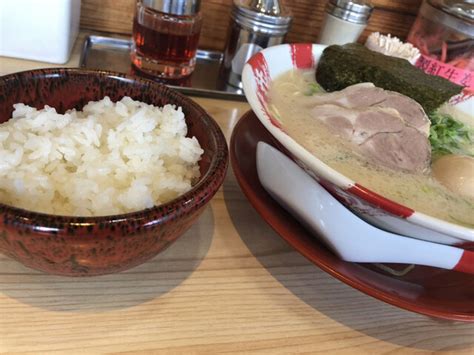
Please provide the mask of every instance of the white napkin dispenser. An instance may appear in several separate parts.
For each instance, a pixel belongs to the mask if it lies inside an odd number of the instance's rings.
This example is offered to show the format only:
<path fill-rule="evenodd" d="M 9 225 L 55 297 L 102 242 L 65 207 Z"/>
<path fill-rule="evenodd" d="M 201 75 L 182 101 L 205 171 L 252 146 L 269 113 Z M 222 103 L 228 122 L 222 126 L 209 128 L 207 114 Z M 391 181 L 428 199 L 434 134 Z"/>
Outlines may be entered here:
<path fill-rule="evenodd" d="M 80 17 L 81 0 L 0 0 L 0 55 L 53 63 L 64 64 L 69 60 L 71 50 L 78 33 Z"/>

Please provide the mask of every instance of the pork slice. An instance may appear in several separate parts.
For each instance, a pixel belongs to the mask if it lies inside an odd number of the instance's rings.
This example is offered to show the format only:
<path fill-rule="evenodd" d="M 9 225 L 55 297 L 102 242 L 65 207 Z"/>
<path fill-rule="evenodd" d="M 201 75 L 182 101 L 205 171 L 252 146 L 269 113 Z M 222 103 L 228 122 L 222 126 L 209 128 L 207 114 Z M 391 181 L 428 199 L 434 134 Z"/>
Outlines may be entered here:
<path fill-rule="evenodd" d="M 308 101 L 308 106 L 331 104 L 341 106 L 347 108 L 361 108 L 374 106 L 386 108 L 392 108 L 398 111 L 401 117 L 408 125 L 417 129 L 427 137 L 429 136 L 430 121 L 420 104 L 411 98 L 396 92 L 386 90 L 376 87 L 371 83 L 360 83 L 347 87 L 340 91 L 329 93 L 325 93 L 312 96 Z"/>
<path fill-rule="evenodd" d="M 425 172 L 429 167 L 431 156 L 431 147 L 426 137 L 418 130 L 412 127 L 405 126 L 402 131 L 395 133 L 379 132 L 359 145 L 360 152 L 366 157 L 376 163 L 394 169 L 401 169 L 411 172 Z"/>
<path fill-rule="evenodd" d="M 429 166 L 431 150 L 427 136 L 414 127 L 408 126 L 397 110 L 393 108 L 373 106 L 354 108 L 348 108 L 332 104 L 326 104 L 314 106 L 311 111 L 313 117 L 324 122 L 330 131 L 342 138 L 354 144 L 355 150 L 375 163 L 386 167 L 414 172 L 421 172 L 427 170 Z"/>
<path fill-rule="evenodd" d="M 382 101 L 374 106 L 396 109 L 408 126 L 410 126 L 418 130 L 427 137 L 429 136 L 430 126 L 430 121 L 420 104 L 412 99 L 396 92 L 386 91 L 386 98 Z"/>
<path fill-rule="evenodd" d="M 349 108 L 354 108 L 374 105 L 386 99 L 386 92 L 381 88 L 376 87 L 371 83 L 360 83 L 348 87 L 340 91 L 328 93 L 316 94 L 310 97 L 307 104 L 310 108 L 315 105 L 331 104 Z"/>
<path fill-rule="evenodd" d="M 376 87 L 371 83 L 361 83 L 350 86 L 346 88 L 341 91 L 345 96 L 345 100 L 340 99 L 339 102 L 345 107 L 350 108 L 354 108 L 367 107 L 375 105 L 380 102 L 384 101 L 386 98 L 386 92 L 383 88 Z"/>
<path fill-rule="evenodd" d="M 324 122 L 326 126 L 333 133 L 338 136 L 348 140 L 351 140 L 354 128 L 354 124 L 357 118 L 358 113 L 354 110 L 349 110 L 343 107 L 337 105 L 329 104 L 325 104 L 314 106 L 311 111 L 312 116 Z"/>
<path fill-rule="evenodd" d="M 312 116 L 324 122 L 327 127 L 335 134 L 357 144 L 361 144 L 367 139 L 380 132 L 397 132 L 402 130 L 404 126 L 403 121 L 396 110 L 376 107 L 372 108 L 370 107 L 357 109 L 347 108 L 332 104 L 326 104 L 311 108 Z"/>
<path fill-rule="evenodd" d="M 352 141 L 357 144 L 361 144 L 375 135 L 381 133 L 394 133 L 401 132 L 405 126 L 403 121 L 396 110 L 373 107 L 369 107 L 364 110 L 359 110 L 357 118 L 354 122 L 353 128 Z"/>

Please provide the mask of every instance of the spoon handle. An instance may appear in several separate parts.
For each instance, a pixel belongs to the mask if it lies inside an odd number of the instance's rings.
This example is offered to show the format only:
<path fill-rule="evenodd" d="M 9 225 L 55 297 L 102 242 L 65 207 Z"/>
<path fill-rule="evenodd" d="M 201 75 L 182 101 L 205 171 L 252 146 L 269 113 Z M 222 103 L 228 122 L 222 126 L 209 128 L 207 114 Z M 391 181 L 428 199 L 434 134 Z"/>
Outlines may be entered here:
<path fill-rule="evenodd" d="M 271 196 L 309 229 L 344 261 L 359 262 L 396 263 L 424 265 L 459 271 L 474 274 L 474 252 L 446 245 L 434 243 L 403 236 L 378 229 L 359 218 L 339 202 L 311 177 L 290 159 L 274 148 L 260 141 L 257 147 L 257 171 L 261 184 Z"/>

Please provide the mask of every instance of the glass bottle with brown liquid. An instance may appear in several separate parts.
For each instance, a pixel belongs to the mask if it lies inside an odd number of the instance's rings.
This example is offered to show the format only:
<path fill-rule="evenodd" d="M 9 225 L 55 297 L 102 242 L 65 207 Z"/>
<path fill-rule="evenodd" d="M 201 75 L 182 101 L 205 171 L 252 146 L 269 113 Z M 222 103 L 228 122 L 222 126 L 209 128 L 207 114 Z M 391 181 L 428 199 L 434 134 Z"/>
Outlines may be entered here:
<path fill-rule="evenodd" d="M 167 79 L 178 79 L 190 75 L 195 68 L 197 47 L 202 23 L 202 17 L 199 11 L 200 0 L 138 0 L 133 25 L 133 40 L 131 54 L 132 64 L 139 70 L 147 74 Z"/>

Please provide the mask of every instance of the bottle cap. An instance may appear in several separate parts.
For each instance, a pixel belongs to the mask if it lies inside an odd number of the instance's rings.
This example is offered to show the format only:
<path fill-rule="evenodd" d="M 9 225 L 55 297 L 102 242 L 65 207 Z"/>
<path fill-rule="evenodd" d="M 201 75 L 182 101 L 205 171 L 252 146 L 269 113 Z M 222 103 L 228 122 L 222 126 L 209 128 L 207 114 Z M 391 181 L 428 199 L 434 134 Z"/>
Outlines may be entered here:
<path fill-rule="evenodd" d="M 200 8 L 200 0 L 140 0 L 143 6 L 165 13 L 180 16 L 193 15 L 199 12 Z"/>
<path fill-rule="evenodd" d="M 474 39 L 474 1 L 446 0 L 429 0 L 422 3 L 419 12 L 425 17 L 429 18 L 432 22 L 436 22 L 448 27 L 469 37 Z"/>
<path fill-rule="evenodd" d="M 334 16 L 346 21 L 359 24 L 363 24 L 367 22 L 373 10 L 373 6 L 370 0 L 329 0 L 326 7 L 326 12 Z"/>
<path fill-rule="evenodd" d="M 237 24 L 253 32 L 265 33 L 271 36 L 283 36 L 288 32 L 292 19 L 291 12 L 286 8 L 280 5 L 279 0 L 269 0 L 265 1 L 259 0 L 234 0 L 231 17 Z"/>

